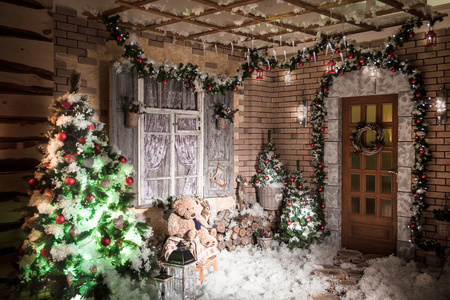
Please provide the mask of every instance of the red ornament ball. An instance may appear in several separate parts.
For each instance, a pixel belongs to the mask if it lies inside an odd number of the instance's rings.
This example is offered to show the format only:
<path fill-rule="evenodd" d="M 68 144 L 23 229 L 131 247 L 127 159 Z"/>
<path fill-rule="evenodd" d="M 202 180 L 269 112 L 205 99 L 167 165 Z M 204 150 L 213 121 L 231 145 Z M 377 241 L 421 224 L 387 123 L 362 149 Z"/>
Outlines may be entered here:
<path fill-rule="evenodd" d="M 267 176 L 264 177 L 265 180 L 269 180 L 269 177 Z"/>
<path fill-rule="evenodd" d="M 302 202 L 303 205 L 306 205 L 306 201 L 304 199 Z"/>
<path fill-rule="evenodd" d="M 287 225 L 289 226 L 293 224 L 292 223 L 291 221 L 287 221 Z"/>
<path fill-rule="evenodd" d="M 210 85 L 207 87 L 208 91 L 211 91 L 212 90 L 212 86 Z"/>
<path fill-rule="evenodd" d="M 322 89 L 324 90 L 322 91 L 327 92 L 328 90 L 328 88 L 326 87 Z"/>
<path fill-rule="evenodd" d="M 294 178 L 290 178 L 290 179 L 292 183 L 295 179 Z"/>
<path fill-rule="evenodd" d="M 415 227 L 415 224 L 411 224 L 410 227 L 413 228 Z"/>
<path fill-rule="evenodd" d="M 50 168 L 51 165 L 50 164 L 46 164 L 45 166 L 47 169 Z"/>
<path fill-rule="evenodd" d="M 60 141 L 64 142 L 67 138 L 67 137 L 66 133 L 62 132 L 59 132 L 57 135 L 57 139 Z"/>
<path fill-rule="evenodd" d="M 45 258 L 49 256 L 49 252 L 44 248 L 40 251 L 40 255 Z"/>
<path fill-rule="evenodd" d="M 320 130 L 321 132 L 325 132 L 323 131 L 326 129 L 322 128 Z"/>
<path fill-rule="evenodd" d="M 257 172 L 260 173 L 262 172 L 261 169 L 258 169 Z"/>
<path fill-rule="evenodd" d="M 272 155 L 276 158 L 277 158 L 277 154 Z"/>
<path fill-rule="evenodd" d="M 318 188 L 318 191 L 321 192 L 323 191 L 323 188 L 319 187 L 321 188 Z"/>
<path fill-rule="evenodd" d="M 411 83 L 415 85 L 416 83 L 417 85 L 417 79 L 415 78 L 414 77 L 411 81 Z"/>
<path fill-rule="evenodd" d="M 419 92 L 418 92 L 414 95 L 418 98 L 419 98 L 423 95 Z"/>
<path fill-rule="evenodd" d="M 101 146 L 99 145 L 95 145 L 96 150 L 99 152 L 101 151 Z"/>
<path fill-rule="evenodd" d="M 319 105 L 318 101 L 317 103 L 316 101 L 315 106 L 318 107 Z"/>
<path fill-rule="evenodd" d="M 365 60 L 364 57 L 361 57 L 359 60 L 360 63 L 364 63 Z"/>
<path fill-rule="evenodd" d="M 119 35 L 121 36 L 117 36 L 117 40 L 119 41 L 123 41 L 123 36 Z"/>
<path fill-rule="evenodd" d="M 119 158 L 119 162 L 124 163 L 126 163 L 127 160 L 126 159 L 124 156 L 120 156 Z"/>
<path fill-rule="evenodd" d="M 394 66 L 391 70 L 394 74 L 397 70 Z"/>
<path fill-rule="evenodd" d="M 411 38 L 414 38 L 415 36 L 414 30 L 413 32 L 412 30 L 409 34 L 410 39 Z"/>
<path fill-rule="evenodd" d="M 414 193 L 413 196 L 416 197 L 419 195 L 416 193 Z"/>
<path fill-rule="evenodd" d="M 65 180 L 65 184 L 70 187 L 71 186 L 76 182 L 74 178 L 72 177 L 67 177 Z"/>
<path fill-rule="evenodd" d="M 340 50 L 339 49 L 335 49 L 334 53 L 335 52 L 337 54 L 341 53 L 340 52 Z"/>
<path fill-rule="evenodd" d="M 268 164 L 269 162 L 270 161 L 266 159 L 264 162 L 266 163 L 264 164 Z"/>
<path fill-rule="evenodd" d="M 82 139 L 77 139 L 77 142 L 82 145 L 84 145 L 86 141 L 86 138 L 80 138 Z"/>
<path fill-rule="evenodd" d="M 252 68 L 250 66 L 248 69 L 248 72 L 252 72 Z"/>
<path fill-rule="evenodd" d="M 362 66 L 358 64 L 356 67 L 356 68 L 358 71 L 361 67 Z"/>
<path fill-rule="evenodd" d="M 168 82 L 167 79 L 163 79 L 162 82 L 164 85 L 167 85 Z"/>
<path fill-rule="evenodd" d="M 303 187 L 304 186 L 300 185 L 299 184 L 298 189 L 302 189 Z"/>
<path fill-rule="evenodd" d="M 420 151 L 420 154 L 424 154 L 425 152 L 422 148 Z"/>
<path fill-rule="evenodd" d="M 324 165 L 320 164 L 319 163 L 318 168 L 322 168 L 323 166 Z"/>
<path fill-rule="evenodd" d="M 255 179 L 255 183 L 259 183 L 259 180 L 257 179 Z"/>
<path fill-rule="evenodd" d="M 354 54 L 352 53 L 349 54 L 349 59 L 353 59 L 354 58 Z"/>
<path fill-rule="evenodd" d="M 344 75 L 345 71 L 343 70 L 341 70 L 340 73 L 340 75 Z"/>
<path fill-rule="evenodd" d="M 426 173 L 425 175 L 424 173 L 421 177 L 423 178 L 421 179 L 426 179 L 427 177 Z"/>
<path fill-rule="evenodd" d="M 62 215 L 57 215 L 55 219 L 56 223 L 61 225 L 62 224 L 65 222 L 65 217 Z"/>
<path fill-rule="evenodd" d="M 290 200 L 287 204 L 288 206 L 292 206 L 292 202 Z"/>
<path fill-rule="evenodd" d="M 419 136 L 416 135 L 415 138 L 416 140 L 419 139 Z"/>
<path fill-rule="evenodd" d="M 275 170 L 278 171 L 279 171 L 279 167 L 276 167 Z"/>
<path fill-rule="evenodd" d="M 321 226 L 321 230 L 324 230 L 324 226 Z"/>
<path fill-rule="evenodd" d="M 300 61 L 299 64 L 300 67 L 304 66 L 304 62 L 302 61 Z"/>
<path fill-rule="evenodd" d="M 389 59 L 390 58 L 393 57 L 393 53 L 391 52 L 389 53 L 388 54 Z"/>
<path fill-rule="evenodd" d="M 286 187 L 288 184 L 288 182 L 285 181 L 284 184 Z"/>
<path fill-rule="evenodd" d="M 308 216 L 306 219 L 307 222 L 310 222 L 311 220 L 310 216 L 309 218 Z"/>
<path fill-rule="evenodd" d="M 38 180 L 34 178 L 33 178 L 29 180 L 29 185 L 33 188 L 35 188 L 38 184 Z"/>
<path fill-rule="evenodd" d="M 106 237 L 103 237 L 101 240 L 101 244 L 106 247 L 107 246 L 109 246 L 111 242 L 110 238 Z"/>
<path fill-rule="evenodd" d="M 140 64 L 141 63 L 143 62 L 143 58 L 142 57 L 138 57 L 137 60 Z"/>
<path fill-rule="evenodd" d="M 134 181 L 132 177 L 128 177 L 127 179 L 126 177 L 126 183 L 124 183 L 128 186 L 131 186 L 132 185 Z"/>
<path fill-rule="evenodd" d="M 310 55 L 310 60 L 314 60 L 314 55 L 312 55 L 314 54 Z"/>
<path fill-rule="evenodd" d="M 416 123 L 421 123 L 422 122 L 422 118 L 421 120 L 420 118 L 416 120 Z"/>
<path fill-rule="evenodd" d="M 311 143 L 310 146 L 313 147 L 314 147 L 314 143 Z"/>
<path fill-rule="evenodd" d="M 233 90 L 235 93 L 238 89 L 238 87 L 236 86 L 235 87 L 234 85 Z"/>

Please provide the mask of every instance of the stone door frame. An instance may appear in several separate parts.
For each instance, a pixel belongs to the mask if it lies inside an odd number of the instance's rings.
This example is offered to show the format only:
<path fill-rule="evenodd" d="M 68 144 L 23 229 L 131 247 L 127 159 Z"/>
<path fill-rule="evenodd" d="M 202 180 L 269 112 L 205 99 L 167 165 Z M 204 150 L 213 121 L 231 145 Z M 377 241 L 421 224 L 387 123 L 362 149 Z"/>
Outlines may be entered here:
<path fill-rule="evenodd" d="M 329 90 L 329 94 L 325 101 L 325 107 L 327 112 L 328 128 L 328 136 L 325 140 L 324 151 L 324 161 L 328 168 L 327 181 L 325 186 L 324 197 L 328 210 L 328 228 L 331 234 L 324 242 L 341 248 L 342 223 L 342 142 L 347 142 L 347 137 L 342 137 L 342 105 L 341 98 L 346 97 L 391 94 L 398 94 L 398 172 L 397 179 L 398 183 L 397 198 L 397 255 L 408 260 L 413 259 L 415 250 L 414 246 L 410 241 L 410 231 L 408 227 L 413 199 L 411 188 L 412 180 L 412 170 L 415 154 L 412 136 L 412 117 L 411 113 L 413 108 L 412 96 L 407 76 L 399 72 L 393 73 L 388 70 L 379 68 L 377 78 L 369 77 L 368 67 L 352 72 L 336 78 Z"/>

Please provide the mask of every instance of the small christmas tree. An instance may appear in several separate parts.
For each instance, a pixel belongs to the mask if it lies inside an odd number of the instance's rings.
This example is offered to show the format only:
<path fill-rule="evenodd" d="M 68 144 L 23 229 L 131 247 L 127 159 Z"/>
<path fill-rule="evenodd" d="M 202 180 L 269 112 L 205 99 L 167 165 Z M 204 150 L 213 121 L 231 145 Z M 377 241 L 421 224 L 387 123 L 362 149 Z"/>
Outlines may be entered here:
<path fill-rule="evenodd" d="M 271 132 L 269 129 L 268 134 L 268 144 L 265 150 L 260 156 L 259 160 L 256 165 L 256 169 L 257 173 L 252 178 L 252 182 L 254 186 L 259 187 L 263 186 L 268 187 L 272 187 L 277 188 L 282 187 L 285 179 L 285 167 L 279 159 L 279 156 L 276 152 L 274 144 L 271 140 Z"/>
<path fill-rule="evenodd" d="M 279 228 L 281 240 L 288 243 L 290 248 L 303 248 L 317 241 L 322 240 L 325 235 L 324 228 L 325 224 L 323 218 L 323 207 L 319 207 L 309 196 L 309 188 L 305 186 L 306 182 L 300 170 L 299 160 L 297 162 L 297 170 L 290 175 L 285 183 L 286 187 L 285 191 L 284 206 L 281 217 L 281 223 Z"/>
<path fill-rule="evenodd" d="M 131 187 L 133 168 L 115 147 L 109 147 L 103 129 L 103 124 L 92 119 L 94 111 L 88 104 L 87 96 L 77 95 L 79 74 L 73 73 L 70 92 L 53 101 L 54 114 L 50 119 L 53 125 L 48 134 L 49 141 L 43 158 L 35 173 L 35 177 L 28 182 L 33 190 L 29 205 L 33 216 L 26 222 L 29 235 L 19 250 L 21 257 L 19 264 L 21 272 L 19 278 L 23 286 L 33 294 L 46 290 L 56 299 L 88 299 L 147 299 L 152 292 L 150 276 L 156 267 L 155 251 L 146 246 L 146 241 L 152 234 L 151 227 L 137 220 L 134 213 L 128 209 L 135 195 Z"/>

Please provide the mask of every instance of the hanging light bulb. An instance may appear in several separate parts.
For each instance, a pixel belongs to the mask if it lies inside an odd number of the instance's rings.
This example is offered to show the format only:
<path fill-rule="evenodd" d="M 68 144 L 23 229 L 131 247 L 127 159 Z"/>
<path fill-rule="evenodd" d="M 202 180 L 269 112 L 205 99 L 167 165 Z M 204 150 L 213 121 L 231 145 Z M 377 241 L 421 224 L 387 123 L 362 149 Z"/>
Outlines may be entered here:
<path fill-rule="evenodd" d="M 436 110 L 436 115 L 437 121 L 439 125 L 445 124 L 447 119 L 447 99 L 446 92 L 444 84 L 440 89 L 435 99 L 436 103 L 435 102 Z"/>
<path fill-rule="evenodd" d="M 377 67 L 374 65 L 373 65 L 369 67 L 369 73 L 370 77 L 375 78 L 377 77 Z"/>
<path fill-rule="evenodd" d="M 289 86 L 290 84 L 291 86 L 291 72 L 289 71 L 288 70 L 284 77 L 285 85 Z"/>
<path fill-rule="evenodd" d="M 436 46 L 437 43 L 436 40 L 437 35 L 436 34 L 433 30 L 431 26 L 430 25 L 428 33 L 426 35 L 426 47 L 432 47 Z"/>
<path fill-rule="evenodd" d="M 301 128 L 306 127 L 307 119 L 307 101 L 301 99 L 298 104 L 297 110 L 298 114 L 298 121 L 300 125 Z"/>

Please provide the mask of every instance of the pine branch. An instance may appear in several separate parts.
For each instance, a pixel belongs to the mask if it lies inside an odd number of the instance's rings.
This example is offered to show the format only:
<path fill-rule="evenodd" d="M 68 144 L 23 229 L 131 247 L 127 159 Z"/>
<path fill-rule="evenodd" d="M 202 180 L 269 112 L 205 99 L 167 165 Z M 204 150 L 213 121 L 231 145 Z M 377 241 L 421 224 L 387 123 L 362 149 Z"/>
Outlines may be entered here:
<path fill-rule="evenodd" d="M 70 87 L 69 92 L 72 93 L 78 93 L 80 82 L 81 77 L 81 73 L 77 72 L 76 73 L 75 69 L 71 75 L 70 80 Z"/>

